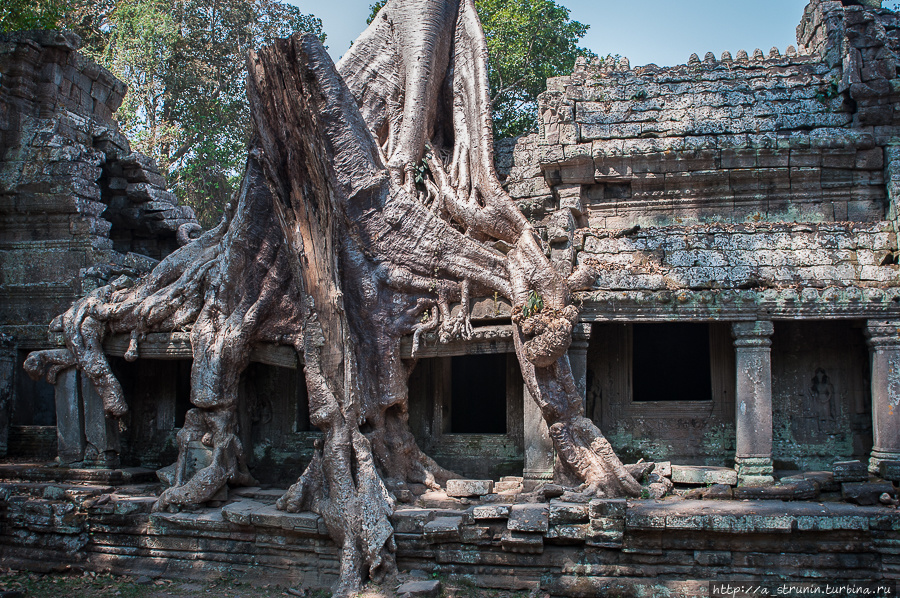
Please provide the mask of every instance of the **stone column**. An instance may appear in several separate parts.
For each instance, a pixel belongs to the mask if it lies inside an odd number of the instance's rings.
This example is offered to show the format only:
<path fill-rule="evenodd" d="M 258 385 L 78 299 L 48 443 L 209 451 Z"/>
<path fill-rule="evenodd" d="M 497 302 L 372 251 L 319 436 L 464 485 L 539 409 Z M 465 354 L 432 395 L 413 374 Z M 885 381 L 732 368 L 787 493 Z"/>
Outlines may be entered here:
<path fill-rule="evenodd" d="M 531 491 L 537 484 L 554 481 L 555 452 L 547 425 L 538 406 L 525 386 L 523 390 L 524 410 L 524 443 L 525 449 L 524 490 Z M 573 340 L 568 352 L 571 369 L 579 393 L 584 403 L 586 392 L 587 352 L 591 328 L 589 323 L 580 323 L 575 325 L 573 332 Z"/>
<path fill-rule="evenodd" d="M 772 414 L 771 353 L 771 336 L 775 328 L 770 321 L 736 322 L 732 324 L 736 361 L 736 455 L 735 460 L 739 486 L 759 486 L 773 483 L 772 442 L 773 435 Z"/>
<path fill-rule="evenodd" d="M 591 323 L 579 323 L 574 326 L 572 342 L 568 351 L 568 355 L 573 376 L 580 395 L 584 403 L 586 396 L 587 353 L 591 330 Z"/>
<path fill-rule="evenodd" d="M 57 422 L 58 456 L 60 464 L 69 465 L 83 462 L 85 447 L 83 408 L 79 390 L 79 374 L 75 367 L 61 371 L 58 375 L 55 390 L 55 398 Z"/>
<path fill-rule="evenodd" d="M 523 476 L 523 485 L 526 492 L 533 490 L 539 484 L 553 481 L 555 454 L 552 442 L 549 436 L 549 430 L 539 407 L 531 395 L 527 387 L 523 387 L 524 415 L 524 444 L 525 462 Z"/>
<path fill-rule="evenodd" d="M 0 332 L 0 457 L 5 457 L 8 452 L 8 444 L 9 430 L 11 423 L 11 410 L 14 391 L 14 370 L 16 362 L 15 348 L 11 337 Z"/>
<path fill-rule="evenodd" d="M 117 468 L 119 464 L 119 455 L 120 451 L 118 422 L 107 416 L 104 410 L 102 400 L 89 379 L 85 376 L 80 376 L 81 395 L 83 403 L 85 445 L 84 460 L 86 465 L 107 468 Z"/>
<path fill-rule="evenodd" d="M 883 461 L 900 461 L 900 320 L 869 320 L 865 330 L 870 350 L 872 409 L 874 444 L 869 463 L 869 470 L 877 474 Z"/>

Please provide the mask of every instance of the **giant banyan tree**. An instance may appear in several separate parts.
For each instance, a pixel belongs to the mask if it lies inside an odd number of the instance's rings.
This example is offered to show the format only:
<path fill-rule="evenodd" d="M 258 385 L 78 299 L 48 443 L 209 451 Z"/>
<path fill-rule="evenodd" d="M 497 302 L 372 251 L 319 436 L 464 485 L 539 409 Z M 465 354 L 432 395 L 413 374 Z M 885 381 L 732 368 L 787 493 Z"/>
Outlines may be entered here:
<path fill-rule="evenodd" d="M 242 185 L 222 224 L 167 257 L 143 280 L 102 287 L 77 302 L 50 327 L 64 333 L 67 349 L 33 353 L 25 364 L 30 374 L 52 377 L 63 368 L 77 366 L 94 384 L 110 417 L 121 417 L 129 407 L 101 347 L 105 334 L 130 333 L 132 341 L 126 359 L 138 359 L 142 335 L 152 332 L 190 331 L 193 350 L 191 409 L 178 436 L 180 458 L 159 476 L 171 485 L 158 497 L 157 510 L 204 503 L 226 486 L 252 483 L 237 432 L 238 381 L 256 343 L 292 344 L 303 358 L 311 420 L 324 434 L 306 471 L 277 504 L 287 511 L 311 510 L 321 515 L 343 555 L 337 595 L 352 594 L 367 575 L 376 579 L 394 571 L 393 532 L 389 519 L 400 491 L 439 487 L 451 476 L 418 448 L 407 425 L 407 383 L 414 363 L 400 358 L 400 338 L 437 329 L 441 341 L 469 336 L 468 299 L 496 293 L 512 301 L 515 349 L 529 393 L 539 405 L 557 451 L 559 477 L 599 496 L 637 495 L 639 487 L 595 425 L 585 417 L 566 354 L 577 313 L 570 293 L 590 286 L 596 274 L 585 267 L 564 273 L 553 268 L 538 235 L 501 187 L 494 169 L 485 41 L 472 0 L 390 0 L 336 67 L 319 41 L 310 35 L 278 41 L 248 57 L 248 93 L 255 129 Z M 197 439 L 213 449 L 212 464 L 194 473 L 187 468 L 187 444 Z M 451 316 L 450 304 L 461 303 L 459 315 Z"/>

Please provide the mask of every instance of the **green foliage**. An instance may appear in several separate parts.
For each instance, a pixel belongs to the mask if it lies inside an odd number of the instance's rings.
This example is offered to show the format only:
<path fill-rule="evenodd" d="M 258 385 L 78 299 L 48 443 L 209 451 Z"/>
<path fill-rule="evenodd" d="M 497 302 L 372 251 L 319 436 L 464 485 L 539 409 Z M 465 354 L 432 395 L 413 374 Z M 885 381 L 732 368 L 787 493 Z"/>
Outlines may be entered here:
<path fill-rule="evenodd" d="M 0 4 L 0 32 L 8 32 L 30 30 L 45 30 L 56 29 L 68 9 L 69 3 L 65 0 L 3 0 Z"/>
<path fill-rule="evenodd" d="M 576 45 L 589 26 L 569 19 L 569 11 L 552 0 L 476 0 L 476 6 L 486 35 L 489 54 L 489 76 L 494 132 L 498 138 L 519 135 L 533 128 L 537 117 L 537 96 L 546 89 L 546 78 L 570 74 L 578 56 L 593 58 L 593 53 Z"/>
<path fill-rule="evenodd" d="M 416 165 L 415 172 L 415 185 L 424 185 L 427 175 L 430 175 L 431 171 L 427 161 L 429 156 L 427 155 Z"/>
<path fill-rule="evenodd" d="M 569 11 L 552 0 L 476 0 L 475 4 L 486 36 L 489 53 L 489 77 L 494 133 L 497 138 L 516 136 L 534 128 L 537 116 L 537 96 L 546 90 L 546 78 L 571 74 L 577 56 L 594 57 L 593 53 L 576 45 L 590 26 L 569 19 Z M 385 4 L 387 0 L 379 0 L 371 4 L 367 25 L 373 21 L 377 13 Z"/>
<path fill-rule="evenodd" d="M 370 14 L 366 20 L 367 25 L 371 24 L 374 20 L 378 12 L 386 4 L 387 0 L 377 0 L 376 2 L 370 5 Z"/>
<path fill-rule="evenodd" d="M 136 149 L 156 159 L 180 200 L 194 208 L 203 224 L 209 226 L 217 222 L 241 177 L 251 125 L 245 90 L 246 56 L 250 50 L 304 30 L 323 38 L 321 21 L 280 0 L 95 0 L 72 0 L 80 3 L 66 16 L 66 24 L 86 41 L 84 50 L 128 84 L 129 91 L 117 116 Z"/>
<path fill-rule="evenodd" d="M 527 318 L 542 311 L 544 307 L 544 302 L 542 297 L 533 290 L 531 290 L 524 306 L 523 307 L 523 316 Z"/>
<path fill-rule="evenodd" d="M 828 104 L 833 99 L 839 95 L 839 82 L 837 78 L 833 77 L 817 91 L 815 96 L 816 100 L 823 104 Z"/>

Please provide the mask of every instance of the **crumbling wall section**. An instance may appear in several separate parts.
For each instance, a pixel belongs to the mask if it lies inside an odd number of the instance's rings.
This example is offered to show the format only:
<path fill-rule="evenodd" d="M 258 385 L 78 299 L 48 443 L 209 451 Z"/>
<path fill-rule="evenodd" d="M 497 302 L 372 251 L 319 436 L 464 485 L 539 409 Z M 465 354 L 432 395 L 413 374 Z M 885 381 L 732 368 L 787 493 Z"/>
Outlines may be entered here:
<path fill-rule="evenodd" d="M 80 39 L 72 33 L 46 32 L 22 32 L 0 36 L 0 331 L 11 336 L 16 352 L 52 347 L 46 331 L 51 319 L 67 309 L 75 299 L 121 275 L 139 276 L 201 229 L 190 207 L 178 205 L 153 159 L 133 151 L 113 116 L 126 92 L 126 86 L 108 71 L 79 53 Z M 8 375 L 24 375 L 18 362 Z M 7 402 L 7 409 L 15 409 L 16 399 Z M 14 382 L 0 382 L 14 388 Z"/>

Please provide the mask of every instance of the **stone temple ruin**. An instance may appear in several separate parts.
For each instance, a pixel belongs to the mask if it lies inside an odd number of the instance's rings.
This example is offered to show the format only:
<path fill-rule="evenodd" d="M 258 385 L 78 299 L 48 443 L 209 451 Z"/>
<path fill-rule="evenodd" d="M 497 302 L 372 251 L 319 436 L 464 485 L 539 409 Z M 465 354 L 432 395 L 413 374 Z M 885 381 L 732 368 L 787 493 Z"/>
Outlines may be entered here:
<path fill-rule="evenodd" d="M 900 466 L 900 256 L 897 219 L 900 196 L 900 15 L 880 7 L 811 0 L 797 30 L 797 49 L 693 55 L 684 66 L 631 68 L 627 60 L 579 62 L 571 76 L 552 78 L 540 100 L 538 130 L 496 158 L 506 191 L 537 231 L 550 264 L 565 277 L 589 267 L 600 273 L 588 289 L 573 293 L 578 312 L 566 354 L 586 414 L 641 486 L 639 497 L 590 494 L 571 481 L 517 359 L 516 328 L 520 304 L 496 292 L 453 297 L 446 316 L 469 312 L 471 331 L 456 335 L 424 327 L 399 339 L 399 357 L 413 367 L 408 384 L 408 423 L 418 449 L 452 475 L 435 487 L 386 483 L 396 502 L 389 518 L 398 569 L 470 575 L 479 587 L 542 590 L 556 596 L 623 594 L 709 595 L 708 582 L 726 578 L 759 582 L 837 580 L 895 583 L 900 576 L 900 516 L 896 508 Z M 235 427 L 252 485 L 229 484 L 195 505 L 153 510 L 176 459 L 184 475 L 208 469 L 217 457 L 206 434 L 181 441 L 192 417 L 192 331 L 108 332 L 101 344 L 129 408 L 121 421 L 108 415 L 94 382 L 71 363 L 55 372 L 55 385 L 26 377 L 23 365 L 32 350 L 62 350 L 67 339 L 46 327 L 74 301 L 108 285 L 125 290 L 201 232 L 189 209 L 178 206 L 152 160 L 131 151 L 112 118 L 125 86 L 79 54 L 70 34 L 35 34 L 0 39 L 0 177 L 0 455 L 0 565 L 37 571 L 67 567 L 160 575 L 237 575 L 310 587 L 331 586 L 342 576 L 342 549 L 325 514 L 275 503 L 304 474 L 323 442 L 308 386 L 309 361 L 294 343 L 272 339 L 253 344 L 236 389 Z M 258 105 L 265 107 L 265 77 L 257 76 Z"/>

